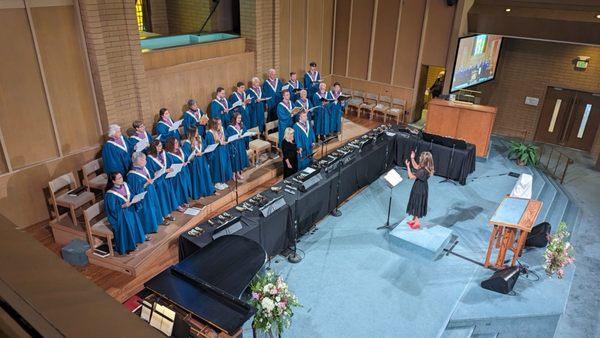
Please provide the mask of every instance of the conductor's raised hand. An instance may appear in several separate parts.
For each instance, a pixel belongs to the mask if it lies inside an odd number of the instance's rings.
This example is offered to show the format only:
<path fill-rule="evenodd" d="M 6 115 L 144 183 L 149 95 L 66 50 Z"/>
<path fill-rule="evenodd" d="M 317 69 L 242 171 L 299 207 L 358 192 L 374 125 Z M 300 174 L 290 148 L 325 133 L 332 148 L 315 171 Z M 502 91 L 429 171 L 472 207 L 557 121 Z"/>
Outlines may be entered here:
<path fill-rule="evenodd" d="M 415 154 L 414 149 L 413 151 L 411 151 L 410 157 L 413 161 L 414 160 L 416 155 Z"/>
<path fill-rule="evenodd" d="M 408 169 L 410 166 L 410 162 L 407 160 L 405 160 L 405 164 Z"/>

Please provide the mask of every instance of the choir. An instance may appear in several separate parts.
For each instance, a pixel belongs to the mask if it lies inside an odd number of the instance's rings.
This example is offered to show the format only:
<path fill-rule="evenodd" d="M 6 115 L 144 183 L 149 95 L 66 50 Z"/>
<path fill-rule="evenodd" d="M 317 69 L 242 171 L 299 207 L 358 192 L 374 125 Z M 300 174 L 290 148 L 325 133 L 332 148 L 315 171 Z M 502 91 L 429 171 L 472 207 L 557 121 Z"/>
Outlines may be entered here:
<path fill-rule="evenodd" d="M 134 250 L 162 225 L 166 225 L 175 220 L 172 211 L 184 212 L 191 201 L 215 194 L 216 190 L 228 189 L 227 182 L 233 179 L 244 180 L 243 172 L 249 165 L 247 152 L 249 140 L 246 133 L 249 129 L 258 128 L 262 135 L 265 127 L 265 119 L 278 120 L 279 146 L 289 148 L 284 163 L 286 176 L 309 166 L 312 160 L 312 150 L 317 138 L 341 132 L 343 105 L 337 99 L 342 93 L 338 82 L 328 91 L 313 62 L 304 76 L 304 83 L 298 80 L 296 73 L 291 72 L 289 82 L 283 83 L 273 68 L 268 71 L 268 78 L 261 84 L 260 78 L 254 77 L 248 89 L 243 82 L 238 82 L 228 99 L 224 87 L 217 88 L 215 99 L 210 103 L 207 115 L 200 109 L 196 100 L 190 99 L 186 103 L 181 121 L 174 121 L 168 108 L 161 108 L 154 126 L 154 136 L 148 132 L 142 120 L 134 121 L 127 137 L 121 131 L 120 126 L 113 124 L 108 127 L 107 140 L 102 149 L 104 169 L 109 178 L 105 193 L 105 212 L 114 233 L 116 251 L 122 255 Z M 181 124 L 184 134 L 178 130 Z"/>

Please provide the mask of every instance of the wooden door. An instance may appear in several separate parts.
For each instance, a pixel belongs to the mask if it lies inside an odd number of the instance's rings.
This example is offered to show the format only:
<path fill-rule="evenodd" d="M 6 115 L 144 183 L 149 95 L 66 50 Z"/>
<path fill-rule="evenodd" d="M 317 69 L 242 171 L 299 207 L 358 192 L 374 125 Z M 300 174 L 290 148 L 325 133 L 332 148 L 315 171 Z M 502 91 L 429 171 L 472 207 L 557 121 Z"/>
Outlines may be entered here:
<path fill-rule="evenodd" d="M 536 141 L 548 143 L 561 144 L 571 107 L 576 98 L 576 91 L 552 87 L 548 87 L 539 120 L 535 138 Z"/>
<path fill-rule="evenodd" d="M 564 145 L 570 147 L 587 151 L 591 150 L 600 122 L 600 94 L 594 94 L 578 92 L 571 111 L 571 114 L 564 138 Z"/>

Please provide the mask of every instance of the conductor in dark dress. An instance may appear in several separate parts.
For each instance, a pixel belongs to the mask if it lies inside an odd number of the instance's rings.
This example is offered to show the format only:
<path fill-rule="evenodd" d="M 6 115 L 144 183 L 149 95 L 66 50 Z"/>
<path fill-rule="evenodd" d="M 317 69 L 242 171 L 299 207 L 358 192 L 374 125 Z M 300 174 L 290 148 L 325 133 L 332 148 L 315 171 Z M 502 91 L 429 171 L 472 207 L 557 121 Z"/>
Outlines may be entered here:
<path fill-rule="evenodd" d="M 282 144 L 283 161 L 284 179 L 292 175 L 298 171 L 298 148 L 294 141 L 294 129 L 288 127 L 286 128 Z"/>
<path fill-rule="evenodd" d="M 418 164 L 415 160 L 415 153 L 411 151 L 411 161 L 406 160 L 405 162 L 409 179 L 414 180 L 415 181 L 411 190 L 406 212 L 414 217 L 412 220 L 407 222 L 411 229 L 418 229 L 420 226 L 420 222 L 419 218 L 425 217 L 427 213 L 428 197 L 428 178 L 434 174 L 434 165 L 432 155 L 430 152 L 424 152 L 420 154 Z M 411 164 L 414 169 L 414 174 L 411 168 Z"/>

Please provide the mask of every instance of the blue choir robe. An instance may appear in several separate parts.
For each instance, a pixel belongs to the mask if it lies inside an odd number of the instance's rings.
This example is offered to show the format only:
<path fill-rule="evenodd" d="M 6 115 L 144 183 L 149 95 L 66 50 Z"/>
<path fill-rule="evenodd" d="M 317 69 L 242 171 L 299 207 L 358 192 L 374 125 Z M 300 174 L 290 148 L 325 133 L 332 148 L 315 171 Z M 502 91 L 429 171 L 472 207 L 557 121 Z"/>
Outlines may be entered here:
<path fill-rule="evenodd" d="M 317 70 L 315 76 L 311 75 L 309 71 L 304 74 L 304 89 L 305 87 L 308 93 L 307 97 L 312 98 L 315 93 L 319 90 L 320 79 L 321 79 L 320 75 L 318 71 Z"/>
<path fill-rule="evenodd" d="M 203 116 L 208 116 L 201 110 L 199 109 L 195 112 L 189 110 L 184 112 L 182 125 L 183 125 L 185 135 L 187 135 L 190 127 L 197 127 L 199 135 L 204 136 L 205 132 L 206 126 L 200 123 L 200 121 Z"/>
<path fill-rule="evenodd" d="M 229 105 L 227 99 L 220 100 L 214 99 L 210 105 L 210 118 L 219 118 L 222 122 L 223 128 L 228 125 L 231 118 L 231 112 L 225 110 L 229 108 Z"/>
<path fill-rule="evenodd" d="M 105 207 L 105 213 L 110 224 L 114 235 L 114 243 L 116 247 L 116 251 L 121 254 L 125 254 L 129 251 L 135 250 L 137 244 L 144 242 L 145 238 L 145 233 L 135 209 L 136 205 L 132 205 L 126 208 L 122 208 L 122 205 L 127 202 L 133 197 L 127 184 L 128 183 L 124 183 L 126 192 L 125 196 L 115 190 L 111 189 L 106 192 L 104 197 Z"/>
<path fill-rule="evenodd" d="M 297 155 L 298 161 L 298 170 L 302 170 L 309 166 L 312 160 L 312 145 L 315 141 L 315 135 L 313 130 L 308 122 L 305 129 L 299 122 L 294 124 L 294 140 L 298 148 L 301 149 L 301 153 Z"/>
<path fill-rule="evenodd" d="M 213 195 L 215 192 L 206 155 L 197 155 L 202 150 L 202 145 L 198 145 L 197 147 L 193 147 L 191 142 L 189 140 L 185 140 L 182 145 L 185 153 L 189 155 L 193 152 L 197 153 L 188 165 L 190 174 L 191 184 L 191 195 L 192 199 L 197 200 L 203 197 Z"/>
<path fill-rule="evenodd" d="M 159 155 L 162 159 L 162 161 L 156 157 L 149 155 L 146 166 L 150 174 L 154 179 L 154 184 L 157 194 L 163 218 L 168 215 L 173 211 L 176 210 L 179 204 L 177 197 L 175 194 L 173 185 L 175 181 L 165 179 L 166 174 L 156 177 L 157 172 L 167 168 L 166 152 L 162 151 Z"/>
<path fill-rule="evenodd" d="M 276 78 L 274 86 L 268 79 L 264 81 L 262 88 L 263 97 L 269 98 L 266 103 L 268 114 L 267 120 L 272 121 L 276 119 L 277 111 L 276 113 L 278 103 L 282 101 L 282 95 L 281 93 L 283 84 L 279 78 Z"/>
<path fill-rule="evenodd" d="M 345 103 L 337 101 L 337 98 L 341 95 L 341 92 L 336 94 L 332 91 L 330 91 L 329 94 L 330 97 L 336 100 L 336 101 L 329 103 L 330 119 L 330 132 L 337 133 L 341 131 L 341 121 L 343 114 L 344 107 Z"/>
<path fill-rule="evenodd" d="M 293 105 L 291 101 L 288 101 L 288 106 L 283 101 L 278 104 L 277 110 L 278 120 L 279 120 L 278 125 L 278 143 L 280 147 L 282 147 L 282 143 L 285 133 L 285 129 L 288 127 L 292 127 L 293 121 L 291 113 L 293 108 Z"/>
<path fill-rule="evenodd" d="M 102 149 L 102 156 L 104 172 L 108 174 L 118 172 L 125 176 L 131 165 L 131 160 L 132 148 L 129 144 L 129 141 L 123 136 L 121 136 L 122 145 L 112 140 L 108 140 L 104 145 Z"/>
<path fill-rule="evenodd" d="M 286 85 L 289 87 L 287 88 L 290 93 L 290 101 L 295 102 L 300 96 L 299 89 L 303 89 L 303 86 L 301 82 L 297 80 L 293 82 L 289 80 Z M 295 92 L 294 90 L 298 90 L 298 91 Z"/>
<path fill-rule="evenodd" d="M 174 177 L 170 178 L 166 178 L 167 181 L 172 179 L 175 194 L 178 204 L 181 205 L 188 202 L 191 195 L 190 190 L 191 183 L 189 171 L 185 165 L 178 174 Z M 170 168 L 173 164 L 177 164 L 186 163 L 187 157 L 185 153 L 181 147 L 180 150 L 180 154 L 175 154 L 168 151 L 166 156 L 167 160 L 167 167 Z"/>
<path fill-rule="evenodd" d="M 309 98 L 305 99 L 299 98 L 295 101 L 294 106 L 296 107 L 300 107 L 304 108 L 307 112 L 307 120 L 310 123 L 314 122 L 313 121 L 313 115 L 314 109 L 313 111 L 309 111 L 313 106 L 313 105 Z M 299 116 L 301 114 L 296 114 L 294 117 L 294 123 L 298 122 Z"/>
<path fill-rule="evenodd" d="M 155 130 L 157 135 L 157 139 L 161 141 L 164 144 L 169 137 L 174 137 L 179 140 L 181 139 L 180 135 L 179 130 L 177 130 L 169 131 L 170 125 L 164 121 L 163 120 L 159 120 L 155 126 Z M 171 124 L 173 123 L 172 119 L 169 118 Z"/>
<path fill-rule="evenodd" d="M 321 100 L 323 98 L 332 99 L 329 92 L 322 93 L 316 92 L 313 97 L 313 106 L 318 108 L 313 109 L 314 115 L 314 127 L 316 135 L 328 135 L 331 131 L 330 124 L 331 120 L 330 115 L 331 105 L 331 101 L 325 106 Z"/>
<path fill-rule="evenodd" d="M 228 147 L 226 146 L 219 145 L 215 150 L 208 154 L 211 175 L 213 183 L 225 183 L 230 180 L 233 176 L 229 155 Z M 218 137 L 216 136 L 216 132 L 209 130 L 207 132 L 205 142 L 207 146 L 212 144 L 219 143 Z"/>
<path fill-rule="evenodd" d="M 250 120 L 251 124 L 246 126 L 246 127 L 250 129 L 256 127 L 258 127 L 261 134 L 264 130 L 265 126 L 265 101 L 257 101 L 262 98 L 262 89 L 259 87 L 255 89 L 251 88 L 247 89 L 246 94 L 252 99 L 248 107 Z"/>
<path fill-rule="evenodd" d="M 163 221 L 163 217 L 161 207 L 154 184 L 155 183 L 148 184 L 145 188 L 144 186 L 151 177 L 149 172 L 146 167 L 143 168 L 144 173 L 131 169 L 127 175 L 127 182 L 133 196 L 141 193 L 145 191 L 146 193 L 143 200 L 137 203 L 136 208 L 145 234 L 157 232 L 158 226 Z"/>
<path fill-rule="evenodd" d="M 146 132 L 143 138 L 137 135 L 137 133 L 132 136 L 129 137 L 129 146 L 131 147 L 131 151 L 133 152 L 137 151 L 135 147 L 140 141 L 144 140 L 148 141 L 148 146 L 152 140 L 152 135 L 151 137 L 150 133 Z M 146 153 L 148 147 L 147 147 L 139 151 Z"/>
<path fill-rule="evenodd" d="M 227 145 L 230 155 L 230 160 L 232 169 L 234 172 L 243 171 L 247 167 L 249 163 L 246 150 L 246 144 L 245 139 L 241 138 L 231 142 Z M 241 136 L 246 130 L 245 128 L 238 130 L 234 125 L 229 125 L 225 130 L 225 136 L 228 138 L 236 134 Z"/>
<path fill-rule="evenodd" d="M 236 91 L 229 97 L 228 103 L 231 108 L 236 102 L 241 101 L 242 105 L 237 107 L 232 110 L 234 112 L 239 112 L 242 117 L 242 122 L 245 127 L 249 127 L 251 124 L 249 111 L 249 107 L 243 104 L 244 101 L 248 98 L 246 92 L 241 93 L 241 94 Z M 224 127 L 225 129 L 225 124 Z"/>

